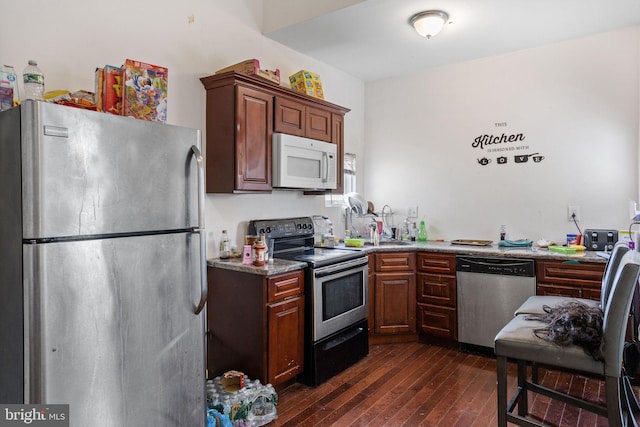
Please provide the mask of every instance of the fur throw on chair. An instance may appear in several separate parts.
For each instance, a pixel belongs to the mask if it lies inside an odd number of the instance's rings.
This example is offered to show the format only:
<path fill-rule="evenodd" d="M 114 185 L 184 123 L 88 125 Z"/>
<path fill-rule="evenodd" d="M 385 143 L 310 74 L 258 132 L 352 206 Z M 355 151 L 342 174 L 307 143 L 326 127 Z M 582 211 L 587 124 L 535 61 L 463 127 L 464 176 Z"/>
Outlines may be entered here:
<path fill-rule="evenodd" d="M 596 360 L 603 360 L 602 343 L 603 311 L 597 307 L 591 307 L 576 301 L 569 301 L 552 308 L 546 305 L 543 306 L 544 314 L 528 315 L 525 319 L 545 322 L 547 326 L 535 329 L 534 334 L 539 338 L 562 346 L 577 345 L 583 348 L 585 352 Z"/>

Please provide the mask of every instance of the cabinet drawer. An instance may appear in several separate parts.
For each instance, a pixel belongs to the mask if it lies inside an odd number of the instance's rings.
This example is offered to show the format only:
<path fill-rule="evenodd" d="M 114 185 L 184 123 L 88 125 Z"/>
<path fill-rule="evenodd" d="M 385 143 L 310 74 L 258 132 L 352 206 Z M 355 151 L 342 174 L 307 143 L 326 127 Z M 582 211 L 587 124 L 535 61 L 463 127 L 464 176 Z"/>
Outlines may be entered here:
<path fill-rule="evenodd" d="M 268 302 L 271 302 L 283 299 L 289 297 L 302 294 L 303 293 L 304 279 L 304 271 L 298 271 L 268 278 Z"/>
<path fill-rule="evenodd" d="M 415 271 L 415 253 L 403 252 L 389 252 L 385 253 L 375 253 L 375 272 L 381 272 L 406 271 Z"/>
<path fill-rule="evenodd" d="M 417 304 L 418 316 L 418 328 L 420 333 L 432 336 L 451 339 L 457 339 L 457 317 L 455 308 L 443 307 L 424 304 Z"/>
<path fill-rule="evenodd" d="M 571 264 L 558 261 L 536 261 L 536 276 L 538 282 L 583 287 L 591 287 L 600 288 L 605 266 L 604 264 L 589 263 Z"/>
<path fill-rule="evenodd" d="M 440 274 L 447 274 L 456 275 L 456 259 L 455 255 L 440 254 L 434 253 L 424 253 L 417 253 L 417 267 L 418 271 Z"/>
<path fill-rule="evenodd" d="M 539 295 L 562 296 L 571 297 L 582 298 L 582 293 L 580 288 L 576 287 L 538 284 L 536 294 Z"/>
<path fill-rule="evenodd" d="M 417 273 L 417 298 L 418 302 L 443 306 L 456 307 L 456 301 L 457 289 L 455 276 L 437 274 Z"/>

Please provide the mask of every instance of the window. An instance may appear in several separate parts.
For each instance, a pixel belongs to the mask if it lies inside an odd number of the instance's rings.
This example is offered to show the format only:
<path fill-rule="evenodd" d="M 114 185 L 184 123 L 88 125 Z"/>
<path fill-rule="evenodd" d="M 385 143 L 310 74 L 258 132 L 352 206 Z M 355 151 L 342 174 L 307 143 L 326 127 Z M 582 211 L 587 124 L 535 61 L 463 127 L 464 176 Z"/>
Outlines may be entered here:
<path fill-rule="evenodd" d="M 344 193 L 356 192 L 356 158 L 355 154 L 349 153 L 344 153 Z"/>
<path fill-rule="evenodd" d="M 356 155 L 351 153 L 344 153 L 344 179 L 343 177 L 344 186 L 343 193 L 346 194 L 352 192 L 356 192 Z M 331 193 L 326 195 L 325 196 L 325 207 L 344 207 L 345 205 L 342 194 L 335 194 Z"/>

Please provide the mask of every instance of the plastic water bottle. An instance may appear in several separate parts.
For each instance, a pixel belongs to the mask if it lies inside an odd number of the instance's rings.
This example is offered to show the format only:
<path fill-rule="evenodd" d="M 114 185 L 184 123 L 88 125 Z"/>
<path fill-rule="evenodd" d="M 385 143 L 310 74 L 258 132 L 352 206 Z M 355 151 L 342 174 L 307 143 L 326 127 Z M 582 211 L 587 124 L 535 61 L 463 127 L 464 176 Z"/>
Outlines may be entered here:
<path fill-rule="evenodd" d="M 28 66 L 24 70 L 23 74 L 24 92 L 25 92 L 24 97 L 25 100 L 29 99 L 42 101 L 44 93 L 44 76 L 40 69 L 39 69 L 35 60 L 28 60 Z"/>
<path fill-rule="evenodd" d="M 426 225 L 424 220 L 420 221 L 420 222 L 418 234 L 418 241 L 425 242 L 427 241 L 427 232 Z"/>

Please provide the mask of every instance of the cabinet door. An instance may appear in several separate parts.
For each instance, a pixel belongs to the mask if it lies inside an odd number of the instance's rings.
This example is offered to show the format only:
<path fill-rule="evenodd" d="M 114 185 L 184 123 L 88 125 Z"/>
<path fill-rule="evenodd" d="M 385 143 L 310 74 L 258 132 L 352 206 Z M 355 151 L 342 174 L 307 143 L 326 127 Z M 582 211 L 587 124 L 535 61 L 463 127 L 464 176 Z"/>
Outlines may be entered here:
<path fill-rule="evenodd" d="M 294 101 L 281 97 L 276 97 L 275 102 L 274 132 L 285 133 L 304 137 L 306 130 L 306 109 L 304 105 Z"/>
<path fill-rule="evenodd" d="M 236 131 L 236 189 L 248 191 L 271 190 L 272 138 L 273 102 L 273 95 L 242 86 L 237 86 L 236 113 L 237 126 Z"/>
<path fill-rule="evenodd" d="M 416 285 L 415 274 L 411 273 L 383 273 L 375 275 L 375 334 L 415 333 L 416 329 Z"/>
<path fill-rule="evenodd" d="M 304 349 L 304 296 L 299 296 L 276 303 L 267 305 L 268 325 L 268 381 L 276 385 L 293 378 L 303 371 Z"/>
<path fill-rule="evenodd" d="M 306 120 L 305 131 L 306 137 L 324 141 L 331 142 L 332 133 L 331 118 L 331 111 L 310 107 L 306 107 Z"/>

